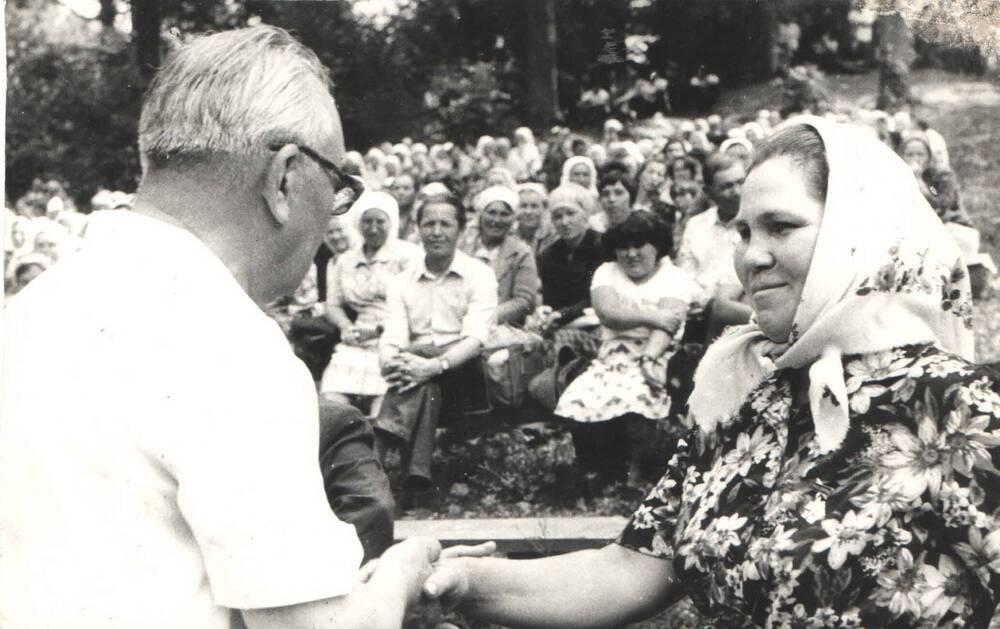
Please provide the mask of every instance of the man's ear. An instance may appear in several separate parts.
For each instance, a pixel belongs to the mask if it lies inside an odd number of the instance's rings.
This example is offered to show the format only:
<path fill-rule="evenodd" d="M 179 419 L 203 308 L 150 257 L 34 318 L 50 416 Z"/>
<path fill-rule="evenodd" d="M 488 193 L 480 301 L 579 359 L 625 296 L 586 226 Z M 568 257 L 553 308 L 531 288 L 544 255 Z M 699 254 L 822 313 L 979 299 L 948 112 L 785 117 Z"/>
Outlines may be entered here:
<path fill-rule="evenodd" d="M 286 144 L 278 151 L 273 153 L 267 162 L 264 176 L 262 194 L 272 217 L 278 225 L 286 223 L 290 214 L 290 208 L 288 202 L 288 171 L 291 159 L 299 153 L 298 148 L 293 144 Z"/>

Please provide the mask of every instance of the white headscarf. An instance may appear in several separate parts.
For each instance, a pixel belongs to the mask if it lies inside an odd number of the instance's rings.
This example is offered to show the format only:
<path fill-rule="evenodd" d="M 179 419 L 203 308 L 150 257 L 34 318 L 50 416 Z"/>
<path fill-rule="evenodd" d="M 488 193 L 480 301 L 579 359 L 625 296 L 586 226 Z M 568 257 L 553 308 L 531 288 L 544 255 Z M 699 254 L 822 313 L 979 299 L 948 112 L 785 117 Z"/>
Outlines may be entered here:
<path fill-rule="evenodd" d="M 583 164 L 587 167 L 591 174 L 591 179 L 590 184 L 587 188 L 595 198 L 598 196 L 597 184 L 598 174 L 595 164 L 589 157 L 583 156 L 573 156 L 565 161 L 562 168 L 562 173 L 560 181 L 560 186 L 572 182 L 570 178 L 570 174 L 574 167 L 579 164 Z"/>
<path fill-rule="evenodd" d="M 822 138 L 830 173 L 822 222 L 788 344 L 779 345 L 767 339 L 755 322 L 730 330 L 708 349 L 696 372 L 689 408 L 700 429 L 711 434 L 720 422 L 729 420 L 756 386 L 775 369 L 809 367 L 809 398 L 818 446 L 825 453 L 840 447 L 849 427 L 848 402 L 841 357 L 845 354 L 876 352 L 912 343 L 935 342 L 947 350 L 971 360 L 973 345 L 969 283 L 960 253 L 947 231 L 923 197 L 908 166 L 867 130 L 809 116 L 794 119 L 782 125 L 803 124 L 815 129 Z"/>
<path fill-rule="evenodd" d="M 516 211 L 519 204 L 519 199 L 517 191 L 513 188 L 507 186 L 497 185 L 489 187 L 477 194 L 473 202 L 473 206 L 477 213 L 482 213 L 488 205 L 498 201 L 502 202 L 508 205 L 512 211 Z"/>
<path fill-rule="evenodd" d="M 362 235 L 361 239 L 363 244 L 363 233 L 361 227 L 361 220 L 364 213 L 370 209 L 377 209 L 385 213 L 388 218 L 388 227 L 385 245 L 398 238 L 399 230 L 399 213 L 398 202 L 390 194 L 379 191 L 366 190 L 352 206 L 344 216 L 345 224 L 349 225 L 356 233 Z"/>

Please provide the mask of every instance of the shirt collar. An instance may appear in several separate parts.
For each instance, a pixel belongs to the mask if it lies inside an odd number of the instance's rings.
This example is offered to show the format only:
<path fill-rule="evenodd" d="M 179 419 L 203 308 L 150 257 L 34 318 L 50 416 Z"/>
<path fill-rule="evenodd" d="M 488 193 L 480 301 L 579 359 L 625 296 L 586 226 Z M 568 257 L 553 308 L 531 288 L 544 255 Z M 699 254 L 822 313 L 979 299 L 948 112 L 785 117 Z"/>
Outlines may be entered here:
<path fill-rule="evenodd" d="M 435 279 L 453 274 L 463 278 L 468 277 L 468 265 L 472 258 L 460 250 L 456 249 L 451 265 L 443 274 L 437 275 L 427 269 L 426 264 L 426 257 L 422 258 L 419 267 L 419 273 L 418 278 Z"/>

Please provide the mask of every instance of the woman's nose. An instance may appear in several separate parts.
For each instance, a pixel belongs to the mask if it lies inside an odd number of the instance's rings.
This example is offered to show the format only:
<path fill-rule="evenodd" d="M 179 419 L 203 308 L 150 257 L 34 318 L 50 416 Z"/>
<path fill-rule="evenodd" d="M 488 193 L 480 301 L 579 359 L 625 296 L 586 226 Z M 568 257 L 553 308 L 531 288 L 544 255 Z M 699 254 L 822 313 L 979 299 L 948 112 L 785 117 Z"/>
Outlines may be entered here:
<path fill-rule="evenodd" d="M 761 242 L 760 239 L 752 240 L 745 246 L 742 257 L 745 265 L 751 268 L 767 268 L 774 264 L 774 258 L 765 243 Z"/>

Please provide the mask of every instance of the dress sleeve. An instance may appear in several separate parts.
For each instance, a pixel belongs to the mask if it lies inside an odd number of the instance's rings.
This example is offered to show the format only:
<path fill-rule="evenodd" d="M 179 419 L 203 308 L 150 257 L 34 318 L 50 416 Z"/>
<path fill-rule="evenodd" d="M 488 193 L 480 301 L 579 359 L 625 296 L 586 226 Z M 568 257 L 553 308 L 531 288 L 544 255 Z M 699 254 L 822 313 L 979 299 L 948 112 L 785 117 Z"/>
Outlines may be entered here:
<path fill-rule="evenodd" d="M 669 459 L 667 470 L 658 482 L 632 514 L 625 528 L 615 543 L 644 554 L 670 560 L 674 558 L 673 538 L 681 512 L 683 487 L 687 473 L 696 473 L 692 464 L 702 458 L 695 453 L 694 446 L 689 449 L 684 439 L 678 439 L 676 453 Z"/>

